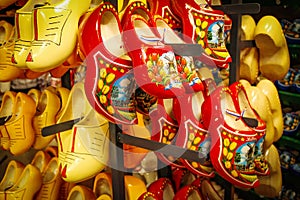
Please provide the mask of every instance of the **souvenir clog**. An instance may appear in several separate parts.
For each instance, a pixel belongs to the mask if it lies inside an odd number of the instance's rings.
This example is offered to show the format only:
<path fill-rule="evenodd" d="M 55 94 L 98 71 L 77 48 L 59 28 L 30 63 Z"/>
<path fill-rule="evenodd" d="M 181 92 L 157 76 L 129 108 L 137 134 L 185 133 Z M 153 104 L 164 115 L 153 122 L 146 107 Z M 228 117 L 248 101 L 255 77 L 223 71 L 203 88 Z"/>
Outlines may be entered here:
<path fill-rule="evenodd" d="M 36 112 L 35 102 L 30 96 L 22 92 L 18 92 L 16 96 L 15 104 L 16 108 L 15 112 L 13 116 L 9 121 L 5 123 L 5 127 L 10 137 L 10 144 L 9 151 L 14 155 L 19 155 L 29 150 L 34 142 L 35 139 L 33 126 L 32 123 L 33 118 Z"/>
<path fill-rule="evenodd" d="M 254 189 L 256 193 L 268 198 L 275 198 L 279 196 L 280 192 L 282 189 L 282 171 L 280 168 L 280 160 L 277 148 L 273 145 L 271 145 L 271 147 L 266 151 L 266 155 L 265 159 L 266 159 L 270 167 L 270 174 L 267 176 L 263 176 L 259 177 L 260 182 L 260 186 Z"/>
<path fill-rule="evenodd" d="M 42 183 L 42 176 L 39 170 L 34 166 L 30 164 L 27 164 L 23 170 L 17 181 L 15 185 L 6 191 L 6 199 L 8 200 L 23 199 L 33 199 L 35 194 L 38 192 L 41 187 Z"/>
<path fill-rule="evenodd" d="M 146 186 L 144 182 L 138 178 L 130 175 L 125 175 L 124 178 L 125 189 L 126 191 L 128 200 L 134 200 L 139 198 L 143 193 L 147 191 L 147 190 Z"/>
<path fill-rule="evenodd" d="M 20 162 L 15 160 L 11 160 L 6 167 L 4 175 L 0 183 L 0 197 L 1 199 L 5 199 L 5 191 L 14 186 L 23 171 L 24 167 L 24 164 Z"/>
<path fill-rule="evenodd" d="M 268 99 L 272 115 L 273 122 L 275 130 L 274 133 L 274 139 L 273 141 L 275 142 L 279 140 L 283 133 L 283 122 L 281 104 L 278 92 L 273 82 L 269 80 L 265 79 L 263 80 L 261 80 L 257 85 L 258 88 L 260 88 L 267 98 Z"/>
<path fill-rule="evenodd" d="M 200 78 L 199 78 L 195 68 L 194 63 L 193 57 L 189 56 L 181 56 L 177 55 L 176 58 L 176 66 L 181 78 L 186 91 L 186 93 L 192 93 L 197 92 L 203 90 L 203 85 L 201 82 Z M 161 38 L 163 38 L 163 42 L 167 44 L 169 43 L 176 44 L 185 44 L 185 43 L 169 26 L 160 16 L 158 16 L 154 18 L 154 24 L 156 27 L 159 33 Z"/>
<path fill-rule="evenodd" d="M 102 3 L 92 12 L 87 20 L 84 24 L 81 31 L 79 40 L 82 51 L 87 56 L 85 61 L 87 66 L 85 85 L 86 94 L 90 103 L 97 112 L 104 116 L 109 120 L 115 123 L 128 124 L 134 124 L 136 119 L 134 104 L 134 92 L 136 85 L 133 74 L 131 60 L 126 54 L 123 44 L 121 35 L 122 31 L 119 19 L 115 9 L 110 3 Z"/>
<path fill-rule="evenodd" d="M 230 61 L 231 63 L 231 58 L 227 50 L 225 45 L 224 24 L 224 13 L 218 10 L 214 10 L 207 8 L 207 1 L 202 4 L 198 5 L 194 0 L 185 1 L 181 1 L 171 0 L 171 7 L 175 15 L 179 16 L 182 21 L 182 31 L 184 39 L 187 43 L 193 43 L 201 45 L 203 48 L 203 53 L 197 59 L 201 62 L 213 67 L 216 66 L 220 68 L 227 68 Z"/>
<path fill-rule="evenodd" d="M 273 81 L 282 79 L 286 74 L 290 66 L 290 58 L 286 40 L 283 33 L 281 26 L 278 20 L 272 16 L 268 15 L 261 18 L 258 22 L 254 34 L 254 38 L 256 45 L 259 50 L 259 68 L 262 75 L 268 79 Z"/>
<path fill-rule="evenodd" d="M 107 195 L 108 196 L 112 199 L 112 183 L 111 174 L 107 172 L 102 172 L 98 174 L 97 174 L 94 179 L 93 187 L 93 191 L 97 198 L 103 195 Z"/>
<path fill-rule="evenodd" d="M 137 199 L 140 200 L 158 200 L 158 199 L 155 194 L 151 193 L 153 192 L 148 192 L 148 191 L 144 193 Z"/>
<path fill-rule="evenodd" d="M 177 191 L 173 199 L 176 200 L 202 200 L 202 198 L 200 193 L 197 187 L 196 186 L 188 185 L 183 187 L 178 191 Z"/>
<path fill-rule="evenodd" d="M 74 187 L 78 184 L 74 183 L 68 182 L 63 181 L 60 188 L 58 200 L 66 200 L 69 194 L 73 187 Z"/>
<path fill-rule="evenodd" d="M 269 169 L 268 165 L 265 160 L 264 153 L 265 153 L 264 144 L 266 133 L 266 122 L 262 120 L 257 111 L 253 109 L 248 98 L 246 90 L 241 83 L 237 82 L 235 82 L 229 86 L 233 94 L 234 100 L 239 102 L 238 103 L 234 105 L 239 105 L 236 108 L 239 113 L 243 113 L 243 116 L 241 118 L 245 123 L 257 133 L 256 138 L 254 157 L 255 170 L 258 175 L 266 175 L 269 173 Z"/>
<path fill-rule="evenodd" d="M 42 174 L 42 185 L 38 193 L 36 194 L 35 199 L 37 199 L 38 200 L 47 198 L 48 199 L 57 199 L 59 195 L 59 192 L 62 181 L 59 170 L 58 159 L 57 157 L 53 157 L 48 163 L 43 173 Z"/>
<path fill-rule="evenodd" d="M 184 186 L 192 184 L 196 179 L 196 177 L 191 171 L 186 168 L 174 168 L 172 171 L 172 180 L 174 184 L 174 190 L 177 191 Z"/>
<path fill-rule="evenodd" d="M 79 199 L 84 200 L 96 200 L 95 194 L 92 191 L 89 187 L 82 185 L 77 185 L 73 187 L 68 195 L 67 200 L 75 200 Z"/>
<path fill-rule="evenodd" d="M 234 101 L 232 91 L 227 87 L 218 87 L 212 92 L 208 98 L 206 98 L 202 105 L 202 117 L 204 126 L 211 135 L 211 145 L 210 156 L 214 169 L 226 180 L 239 187 L 248 188 L 257 187 L 259 183 L 257 176 L 254 171 L 254 152 L 256 140 L 256 132 L 245 124 L 243 120 L 239 119 L 242 117 L 242 113 L 238 112 L 236 108 L 236 101 Z"/>
<path fill-rule="evenodd" d="M 255 83 L 259 73 L 259 64 L 258 51 L 256 47 L 249 47 L 251 48 L 246 48 L 241 50 L 240 55 L 240 78 L 248 80 L 251 84 Z M 241 40 L 254 40 L 254 35 L 256 24 L 252 16 L 248 15 L 244 15 L 242 16 L 241 27 Z"/>
<path fill-rule="evenodd" d="M 30 50 L 27 55 L 26 62 L 26 66 L 33 71 L 42 72 L 48 71 L 62 64 L 72 53 L 77 43 L 77 36 L 79 19 L 89 8 L 91 0 L 84 1 L 74 0 L 63 0 L 40 7 L 35 7 L 32 13 L 33 40 L 31 44 Z M 50 56 L 53 59 L 49 59 Z"/>
<path fill-rule="evenodd" d="M 166 178 L 160 178 L 158 179 L 149 185 L 147 191 L 151 192 L 151 193 L 155 194 L 155 195 L 159 200 L 168 199 L 173 199 L 174 195 L 175 197 L 175 192 L 174 190 L 171 182 L 170 179 Z"/>
<path fill-rule="evenodd" d="M 58 147 L 54 145 L 50 145 L 48 146 L 44 149 L 44 153 L 45 151 L 49 156 L 50 154 L 51 159 L 53 157 L 58 157 Z"/>
<path fill-rule="evenodd" d="M 180 75 L 176 66 L 176 61 L 174 51 L 171 46 L 165 45 L 162 38 L 155 27 L 153 27 L 153 19 L 149 11 L 146 18 L 133 12 L 129 9 L 123 25 L 123 41 L 128 54 L 132 60 L 134 76 L 138 86 L 150 94 L 162 98 L 171 98 L 182 95 L 185 92 Z"/>
<path fill-rule="evenodd" d="M 11 58 L 12 63 L 14 63 L 16 67 L 23 69 L 27 69 L 26 60 L 29 50 L 31 46 L 31 42 L 33 39 L 33 27 L 32 14 L 34 7 L 42 6 L 47 4 L 49 2 L 46 0 L 28 0 L 26 4 L 20 8 L 21 9 L 16 10 L 15 17 L 16 37 L 14 50 L 13 54 Z"/>
<path fill-rule="evenodd" d="M 41 150 L 40 150 L 36 152 L 31 162 L 29 163 L 31 164 L 40 170 L 41 174 L 44 172 L 51 158 L 50 155 L 45 152 Z"/>
<path fill-rule="evenodd" d="M 13 53 L 14 49 L 14 46 L 15 42 L 13 36 L 14 38 L 14 33 L 15 29 L 14 28 L 11 24 L 4 20 L 1 20 L 0 23 L 0 71 L 1 75 L 0 77 L 0 81 L 4 82 L 13 80 L 20 76 L 23 72 L 24 71 L 20 69 L 14 66 L 14 65 L 11 61 L 11 57 Z"/>
<path fill-rule="evenodd" d="M 68 88 L 62 87 L 57 87 L 56 89 L 56 93 L 60 100 L 60 108 L 56 116 L 56 121 L 60 118 L 63 111 L 64 110 L 66 105 L 67 105 L 67 101 L 69 96 L 70 90 Z"/>
<path fill-rule="evenodd" d="M 41 98 L 41 93 L 42 93 L 39 89 L 33 88 L 31 89 L 27 92 L 27 96 L 28 95 L 34 100 L 36 105 L 36 109 L 37 109 L 39 102 L 40 96 Z"/>
<path fill-rule="evenodd" d="M 209 177 L 213 177 L 214 175 L 213 168 L 209 157 L 209 153 L 211 142 L 210 136 L 208 132 L 201 121 L 201 107 L 203 102 L 209 93 L 209 86 L 214 83 L 211 79 L 207 80 L 204 80 L 205 89 L 205 91 L 201 92 L 195 92 L 194 94 L 186 95 L 173 99 L 174 107 L 174 114 L 176 118 L 180 125 L 176 141 L 176 145 L 185 148 L 199 152 L 199 158 L 203 159 L 203 163 L 198 163 L 194 161 L 182 160 L 185 166 L 194 173 L 202 176 Z M 187 107 L 184 105 L 190 105 Z M 209 81 L 212 81 L 210 84 Z"/>
<path fill-rule="evenodd" d="M 108 144 L 108 135 L 109 131 L 108 122 L 105 118 L 94 111 L 85 96 L 84 83 L 79 82 L 75 84 L 70 92 L 69 98 L 65 109 L 57 123 L 62 123 L 66 121 L 80 118 L 80 121 L 73 125 L 72 129 L 61 132 L 57 134 L 58 147 L 59 151 L 59 156 L 58 156 L 61 174 L 64 181 L 71 182 L 80 182 L 88 179 L 103 170 L 107 163 L 109 154 Z M 89 170 L 85 170 L 87 162 L 90 167 Z"/>
<path fill-rule="evenodd" d="M 10 144 L 10 137 L 6 128 L 5 127 L 5 123 L 14 115 L 16 108 L 15 100 L 16 94 L 15 92 L 9 90 L 5 92 L 2 98 L 1 106 L 0 111 L 0 116 L 3 120 L 3 124 L 0 125 L 1 137 L 0 139 L 1 143 L 1 148 L 4 150 L 9 150 Z"/>
<path fill-rule="evenodd" d="M 211 180 L 204 179 L 201 183 L 201 193 L 204 199 L 209 199 L 220 200 L 224 199 L 220 196 L 220 193 L 215 189 L 210 181 Z"/>

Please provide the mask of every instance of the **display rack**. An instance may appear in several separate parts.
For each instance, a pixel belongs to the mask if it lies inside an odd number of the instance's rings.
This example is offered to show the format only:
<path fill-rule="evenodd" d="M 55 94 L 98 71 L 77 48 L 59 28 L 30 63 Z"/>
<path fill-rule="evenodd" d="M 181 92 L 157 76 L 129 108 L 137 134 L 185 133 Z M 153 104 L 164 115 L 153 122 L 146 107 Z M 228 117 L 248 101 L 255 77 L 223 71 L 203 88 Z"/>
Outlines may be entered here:
<path fill-rule="evenodd" d="M 160 143 L 155 141 L 139 138 L 122 133 L 122 125 L 110 123 L 110 142 L 111 140 L 110 156 L 111 166 L 115 166 L 115 168 L 111 169 L 112 173 L 112 191 L 114 199 L 119 199 L 117 200 L 125 199 L 125 192 L 124 179 L 125 171 L 123 159 L 123 144 L 127 144 L 157 152 L 170 156 L 176 156 L 181 155 L 180 158 L 203 163 L 202 156 L 196 151 L 190 150 L 173 145 Z M 251 47 L 255 46 L 254 41 L 241 41 L 241 36 L 240 32 L 241 26 L 241 18 L 242 14 L 256 14 L 260 12 L 260 4 L 256 3 L 247 3 L 243 4 L 241 0 L 232 0 L 230 4 L 212 7 L 218 9 L 229 15 L 232 20 L 232 27 L 230 33 L 230 39 L 229 52 L 232 58 L 232 62 L 230 65 L 230 76 L 229 83 L 232 83 L 240 79 L 239 78 L 240 50 L 247 47 Z M 229 183 L 225 185 L 225 199 L 232 200 L 234 196 L 234 186 Z M 117 9 L 118 4 L 118 0 L 109 0 Z M 163 170 L 163 169 L 157 168 Z"/>

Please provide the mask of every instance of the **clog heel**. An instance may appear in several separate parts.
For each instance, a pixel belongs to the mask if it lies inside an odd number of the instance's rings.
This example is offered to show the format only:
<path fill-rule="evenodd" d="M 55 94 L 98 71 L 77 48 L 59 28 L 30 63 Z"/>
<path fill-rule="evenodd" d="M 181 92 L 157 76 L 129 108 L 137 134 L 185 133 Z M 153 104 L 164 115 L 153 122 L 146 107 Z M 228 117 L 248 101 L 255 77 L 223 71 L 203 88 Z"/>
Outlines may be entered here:
<path fill-rule="evenodd" d="M 84 25 L 82 24 L 79 42 L 82 50 L 86 56 L 87 69 L 85 83 L 85 89 L 89 102 L 93 105 L 97 112 L 106 117 L 110 122 L 125 124 L 132 124 L 136 123 L 136 116 L 134 104 L 134 92 L 136 85 L 132 70 L 132 63 L 124 48 L 122 37 L 122 30 L 118 16 L 115 9 L 112 4 L 107 2 L 101 4 L 92 12 Z"/>
<path fill-rule="evenodd" d="M 0 140 L 1 142 L 1 148 L 4 150 L 9 150 L 10 144 L 10 137 L 7 130 L 5 126 L 5 123 L 9 121 L 9 119 L 11 119 L 15 112 L 16 106 L 15 102 L 16 98 L 16 93 L 11 91 L 6 91 L 3 96 L 0 110 L 0 116 L 2 120 L 3 118 L 3 122 L 0 126 L 1 136 Z"/>
<path fill-rule="evenodd" d="M 1 75 L 0 77 L 0 81 L 4 82 L 13 80 L 20 76 L 23 72 L 24 71 L 20 69 L 14 66 L 14 65 L 11 61 L 12 53 L 13 55 L 15 41 L 14 40 L 14 34 L 15 30 L 13 26 L 7 22 L 1 19 L 0 24 L 0 71 Z"/>
<path fill-rule="evenodd" d="M 259 72 L 259 64 L 258 51 L 256 47 L 250 47 L 248 48 L 242 49 L 240 53 L 240 78 L 248 80 L 251 84 L 254 84 L 257 80 L 257 79 Z M 243 15 L 242 17 L 241 32 L 241 40 L 254 40 L 254 33 L 256 25 L 256 24 L 252 16 L 248 15 Z"/>
<path fill-rule="evenodd" d="M 24 167 L 23 163 L 20 162 L 15 160 L 11 160 L 8 164 L 5 171 L 4 175 L 0 183 L 0 199 L 5 199 L 5 191 L 9 189 L 15 185 L 18 179 L 23 171 Z"/>
<path fill-rule="evenodd" d="M 227 87 L 222 87 L 222 86 L 215 89 L 203 103 L 201 108 L 202 112 L 202 117 L 204 126 L 211 135 L 211 145 L 210 156 L 212 164 L 218 174 L 228 181 L 239 187 L 248 188 L 258 187 L 259 183 L 258 178 L 254 171 L 254 156 L 253 156 L 257 134 L 254 130 L 247 126 L 241 118 L 243 114 L 238 112 L 236 108 L 236 103 L 233 98 L 231 90 Z"/>
<path fill-rule="evenodd" d="M 288 48 L 286 40 L 281 26 L 279 22 L 275 17 L 267 15 L 261 18 L 258 22 L 254 34 L 254 38 L 256 45 L 259 50 L 259 65 L 261 74 L 268 79 L 274 81 L 283 79 L 289 69 L 290 65 L 290 60 Z"/>
<path fill-rule="evenodd" d="M 33 7 L 46 5 L 49 2 L 46 0 L 28 0 L 26 4 L 22 7 L 20 9 L 16 10 L 15 17 L 16 37 L 14 51 L 11 59 L 12 63 L 14 63 L 16 67 L 23 69 L 27 69 L 26 60 L 29 50 L 31 46 L 31 42 L 33 38 L 33 33 L 32 12 L 34 8 Z"/>
<path fill-rule="evenodd" d="M 61 132 L 57 134 L 57 138 L 59 149 L 59 163 L 62 177 L 64 181 L 71 182 L 79 182 L 88 179 L 103 170 L 108 159 L 108 122 L 105 118 L 94 111 L 85 97 L 84 85 L 81 81 L 80 83 L 75 84 L 70 92 L 69 98 L 65 109 L 57 123 L 61 123 L 69 120 L 80 119 L 77 123 L 73 125 L 72 129 Z M 86 167 L 85 163 L 89 163 L 90 169 L 85 171 Z"/>
<path fill-rule="evenodd" d="M 48 5 L 35 8 L 33 11 L 33 39 L 30 50 L 27 55 L 26 62 L 27 67 L 33 71 L 42 72 L 48 71 L 62 64 L 72 53 L 77 43 L 78 22 L 80 17 L 88 10 L 91 0 L 84 1 L 76 0 L 57 0 Z"/>
<path fill-rule="evenodd" d="M 60 187 L 63 181 L 62 180 L 60 175 L 58 161 L 57 157 L 53 157 L 49 162 L 45 170 L 42 174 L 42 179 L 43 179 L 41 188 L 35 197 L 36 200 L 45 199 L 58 199 Z"/>
<path fill-rule="evenodd" d="M 27 164 L 19 177 L 19 178 L 16 183 L 13 187 L 6 191 L 6 199 L 8 200 L 23 199 L 33 199 L 34 195 L 38 192 L 41 187 L 42 183 L 42 176 L 39 170 L 34 166 L 30 164 Z"/>
<path fill-rule="evenodd" d="M 32 121 L 34 116 L 36 112 L 36 109 L 34 100 L 28 95 L 24 93 L 20 92 L 18 92 L 16 96 L 15 104 L 16 108 L 14 115 L 5 125 L 6 129 L 7 130 L 10 137 L 10 148 L 9 146 L 10 152 L 14 155 L 18 155 L 24 153 L 29 150 L 32 145 L 33 144 L 35 139 L 33 126 L 32 125 Z"/>
<path fill-rule="evenodd" d="M 60 100 L 58 96 L 54 93 L 48 90 L 44 90 L 41 95 L 40 99 L 38 100 L 38 104 L 36 113 L 33 119 L 33 126 L 35 133 L 35 141 L 33 145 L 33 149 L 39 150 L 44 148 L 54 139 L 55 135 L 47 136 L 42 136 L 41 129 L 47 126 L 48 126 L 52 125 L 56 123 L 56 116 L 59 110 L 60 106 Z"/>

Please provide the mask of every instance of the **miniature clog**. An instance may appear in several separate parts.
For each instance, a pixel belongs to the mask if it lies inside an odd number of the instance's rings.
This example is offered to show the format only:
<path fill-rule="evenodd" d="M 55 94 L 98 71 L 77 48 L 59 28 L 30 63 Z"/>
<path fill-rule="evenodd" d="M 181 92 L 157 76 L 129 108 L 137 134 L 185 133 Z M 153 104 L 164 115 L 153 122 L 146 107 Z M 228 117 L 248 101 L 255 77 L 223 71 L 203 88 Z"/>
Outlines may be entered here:
<path fill-rule="evenodd" d="M 41 93 L 42 93 L 39 89 L 33 88 L 31 89 L 27 92 L 27 96 L 28 95 L 34 100 L 36 105 L 36 109 L 37 109 L 39 102 L 40 96 L 41 98 Z"/>
<path fill-rule="evenodd" d="M 8 91 L 5 92 L 2 98 L 1 106 L 0 111 L 0 117 L 3 118 L 4 118 L 4 123 L 0 125 L 1 136 L 0 139 L 1 143 L 1 148 L 4 150 L 9 150 L 10 144 L 10 137 L 6 128 L 4 124 L 14 115 L 16 108 L 15 99 L 16 101 L 16 93 L 8 90 Z"/>
<path fill-rule="evenodd" d="M 201 183 L 201 193 L 204 199 L 209 199 L 220 200 L 224 199 L 219 195 L 221 194 L 217 191 L 216 190 L 210 181 L 211 180 L 204 179 Z"/>
<path fill-rule="evenodd" d="M 136 123 L 136 116 L 134 104 L 134 92 L 136 85 L 132 70 L 132 63 L 124 48 L 121 35 L 122 31 L 119 19 L 115 9 L 110 3 L 106 2 L 101 4 L 94 10 L 81 28 L 79 40 L 80 45 L 83 52 L 86 56 L 86 61 L 87 69 L 85 83 L 85 90 L 89 101 L 96 111 L 112 122 L 124 124 L 132 124 Z"/>
<path fill-rule="evenodd" d="M 62 64 L 72 53 L 77 43 L 78 22 L 80 17 L 88 10 L 91 0 L 84 1 L 74 0 L 69 1 L 63 0 L 43 6 L 34 8 L 32 17 L 33 25 L 33 36 L 30 49 L 27 55 L 26 62 L 27 67 L 33 71 L 42 72 L 48 71 Z M 53 59 L 49 59 L 50 56 Z"/>
<path fill-rule="evenodd" d="M 24 93 L 20 92 L 18 92 L 16 96 L 15 104 L 16 108 L 15 112 L 12 118 L 7 122 L 6 121 L 5 127 L 10 137 L 10 145 L 9 149 L 12 154 L 14 155 L 18 155 L 24 153 L 30 149 L 35 140 L 34 131 L 32 123 L 33 118 L 36 112 L 36 109 L 34 100 L 28 95 Z"/>
<path fill-rule="evenodd" d="M 8 164 L 5 171 L 4 175 L 0 183 L 0 199 L 5 199 L 5 191 L 9 189 L 15 185 L 18 179 L 23 171 L 24 167 L 24 164 L 20 162 L 15 160 L 11 160 Z"/>
<path fill-rule="evenodd" d="M 254 38 L 256 45 L 259 50 L 259 66 L 261 74 L 268 79 L 272 81 L 283 79 L 286 74 L 290 66 L 290 58 L 286 40 L 283 33 L 281 26 L 278 20 L 272 16 L 268 15 L 261 18 L 258 22 L 254 34 Z"/>
<path fill-rule="evenodd" d="M 42 128 L 52 125 L 56 123 L 56 116 L 60 108 L 60 100 L 58 96 L 54 93 L 46 89 L 42 92 L 39 101 L 38 99 L 38 104 L 36 113 L 34 117 L 33 118 L 33 126 L 35 133 L 35 141 L 33 145 L 33 148 L 38 150 L 43 149 L 54 139 L 55 135 L 47 136 L 42 136 Z"/>
<path fill-rule="evenodd" d="M 53 157 L 48 163 L 43 173 L 42 174 L 42 185 L 39 191 L 35 196 L 35 200 L 36 198 L 38 200 L 47 198 L 48 199 L 58 199 L 61 183 L 62 185 L 62 181 L 59 170 L 58 159 L 57 157 Z"/>
<path fill-rule="evenodd" d="M 11 62 L 14 63 L 16 67 L 23 69 L 27 69 L 26 60 L 29 50 L 31 46 L 31 42 L 33 39 L 33 27 L 32 14 L 34 7 L 46 5 L 49 2 L 46 0 L 28 0 L 26 4 L 20 8 L 21 9 L 16 10 L 15 17 L 16 37 L 14 50 L 13 54 L 11 58 Z"/>
<path fill-rule="evenodd" d="M 177 191 L 182 187 L 188 185 L 192 184 L 196 179 L 196 177 L 189 169 L 185 168 L 174 168 L 172 171 L 172 180 L 174 184 L 174 190 Z"/>
<path fill-rule="evenodd" d="M 58 200 L 66 200 L 72 188 L 77 185 L 76 183 L 72 183 L 63 181 L 60 188 Z"/>
<path fill-rule="evenodd" d="M 79 199 L 84 200 L 96 200 L 95 194 L 93 192 L 89 187 L 82 185 L 77 185 L 73 187 L 68 195 L 67 200 L 75 200 Z"/>
<path fill-rule="evenodd" d="M 63 111 L 64 111 L 65 107 L 67 104 L 68 99 L 70 91 L 68 88 L 62 87 L 57 87 L 56 89 L 56 93 L 60 100 L 60 108 L 56 116 L 56 121 L 60 118 Z"/>
<path fill-rule="evenodd" d="M 0 10 L 4 9 L 9 6 L 16 2 L 18 0 L 3 0 L 2 2 L 1 0 L 0 6 Z"/>
<path fill-rule="evenodd" d="M 104 169 L 107 163 L 109 154 L 108 145 L 108 135 L 109 131 L 108 122 L 105 118 L 97 113 L 90 105 L 85 95 L 84 87 L 84 83 L 78 82 L 73 86 L 65 109 L 57 123 L 62 123 L 69 120 L 80 119 L 80 121 L 73 125 L 72 129 L 61 132 L 56 135 L 58 143 L 59 155 L 58 157 L 62 179 L 68 182 L 79 182 L 90 178 Z M 82 165 L 87 162 L 91 168 L 85 171 L 87 165 Z"/>
<path fill-rule="evenodd" d="M 159 200 L 156 196 L 156 195 L 151 192 L 148 191 L 144 193 L 137 199 L 140 200 Z"/>
<path fill-rule="evenodd" d="M 112 199 L 112 183 L 111 174 L 107 172 L 102 172 L 98 174 L 97 174 L 94 179 L 93 187 L 93 191 L 97 198 L 103 195 L 107 195 L 108 196 Z"/>
<path fill-rule="evenodd" d="M 11 57 L 13 53 L 14 49 L 14 46 L 15 42 L 13 36 L 14 38 L 14 32 L 15 30 L 13 26 L 4 20 L 1 20 L 0 23 L 0 51 L 0 74 L 1 72 L 0 81 L 3 82 L 10 81 L 15 79 L 20 76 L 23 72 L 24 71 L 20 69 L 14 66 L 14 65 L 11 61 Z"/>
<path fill-rule="evenodd" d="M 39 170 L 34 166 L 30 164 L 27 164 L 18 179 L 15 185 L 6 191 L 6 199 L 9 200 L 13 200 L 21 198 L 22 199 L 33 199 L 35 194 L 38 192 L 41 187 L 42 183 L 42 176 Z"/>
<path fill-rule="evenodd" d="M 261 89 L 261 90 L 265 95 L 268 99 L 272 115 L 273 122 L 275 130 L 274 133 L 274 137 L 273 142 L 275 142 L 279 140 L 283 133 L 283 121 L 282 114 L 281 103 L 278 92 L 276 88 L 276 87 L 272 81 L 265 79 L 263 80 L 261 80 L 257 85 L 257 87 Z"/>

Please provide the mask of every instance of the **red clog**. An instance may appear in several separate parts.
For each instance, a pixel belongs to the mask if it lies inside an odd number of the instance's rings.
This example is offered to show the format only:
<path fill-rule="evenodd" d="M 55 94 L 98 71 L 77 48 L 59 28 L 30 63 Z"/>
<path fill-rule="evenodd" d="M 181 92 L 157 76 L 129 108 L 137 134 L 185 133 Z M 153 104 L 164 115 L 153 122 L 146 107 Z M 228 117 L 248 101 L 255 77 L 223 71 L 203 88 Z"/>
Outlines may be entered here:
<path fill-rule="evenodd" d="M 235 109 L 237 109 L 239 113 L 243 113 L 243 117 L 241 119 L 250 127 L 257 133 L 256 138 L 257 142 L 256 142 L 254 155 L 255 171 L 256 171 L 258 175 L 266 175 L 270 172 L 269 171 L 268 165 L 264 157 L 264 151 L 263 146 L 266 133 L 266 123 L 260 118 L 258 114 L 251 106 L 246 92 L 245 89 L 241 83 L 237 82 L 233 83 L 229 87 L 233 93 L 233 96 L 238 103 L 237 105 L 240 105 Z"/>
<path fill-rule="evenodd" d="M 173 199 L 174 195 L 175 195 L 173 187 L 171 181 L 167 178 L 159 178 L 159 179 L 153 182 L 148 186 L 147 191 L 152 193 L 156 196 L 158 200 L 171 199 Z"/>
<path fill-rule="evenodd" d="M 232 91 L 227 87 L 219 87 L 213 91 L 208 98 L 206 98 L 202 105 L 202 117 L 204 125 L 211 135 L 211 146 L 210 157 L 213 165 L 218 174 L 228 181 L 237 186 L 247 188 L 257 187 L 259 185 L 259 181 L 254 171 L 254 152 L 256 141 L 256 132 L 245 124 L 243 120 L 241 120 L 242 113 L 239 113 L 236 109 L 236 101 L 234 101 Z"/>
<path fill-rule="evenodd" d="M 174 31 L 181 32 L 182 27 L 182 23 L 180 19 L 175 15 L 174 14 L 171 8 L 170 1 L 171 0 L 158 1 L 160 0 L 150 0 L 148 1 L 150 8 L 150 12 L 153 16 L 157 15 L 162 17 L 163 19 Z"/>
<path fill-rule="evenodd" d="M 195 43 L 201 45 L 205 51 L 197 58 L 202 62 L 211 66 L 216 66 L 220 68 L 227 68 L 230 61 L 231 63 L 231 58 L 227 50 L 225 45 L 224 24 L 224 13 L 221 11 L 204 8 L 208 5 L 198 5 L 194 0 L 182 1 L 175 0 L 171 0 L 171 7 L 175 14 L 181 18 L 182 22 L 182 31 L 184 39 L 187 43 Z"/>
<path fill-rule="evenodd" d="M 173 109 L 172 104 L 172 99 L 158 99 L 157 106 L 157 108 L 151 112 L 150 113 L 150 118 L 152 122 L 152 133 L 151 140 L 159 142 L 166 144 L 170 144 L 175 145 L 176 136 L 178 131 L 179 127 L 176 121 L 172 116 L 173 115 L 172 110 Z M 176 157 L 169 155 L 165 155 L 161 153 L 157 152 L 155 152 L 157 156 L 161 161 L 167 165 L 170 165 L 178 168 L 182 168 L 185 166 L 180 162 L 179 158 L 180 154 Z"/>
<path fill-rule="evenodd" d="M 184 186 L 192 184 L 196 179 L 195 175 L 188 170 L 189 169 L 183 168 L 174 168 L 172 171 L 172 179 L 175 191 L 177 191 Z"/>
<path fill-rule="evenodd" d="M 138 199 L 139 200 L 159 200 L 156 196 L 156 195 L 151 192 L 147 191 L 148 192 L 144 192 Z"/>
<path fill-rule="evenodd" d="M 123 41 L 128 54 L 132 59 L 134 75 L 138 86 L 150 94 L 162 98 L 172 98 L 176 96 L 181 96 L 185 91 L 182 82 L 182 80 L 176 67 L 175 55 L 171 46 L 166 45 L 161 42 L 163 38 L 161 38 L 156 29 L 151 22 L 151 15 L 148 11 L 149 21 L 142 16 L 134 13 L 128 13 L 124 19 L 123 32 Z"/>
<path fill-rule="evenodd" d="M 86 71 L 85 88 L 86 94 L 91 105 L 95 108 L 97 112 L 103 115 L 109 120 L 114 123 L 131 124 L 135 123 L 136 119 L 134 100 L 134 93 L 136 86 L 132 70 L 132 64 L 130 58 L 126 55 L 121 36 L 122 30 L 118 16 L 115 9 L 112 4 L 106 2 L 101 4 L 94 10 L 81 28 L 79 40 L 81 48 L 86 57 L 87 73 Z"/>
<path fill-rule="evenodd" d="M 178 191 L 177 191 L 173 199 L 174 200 L 202 200 L 201 194 L 198 189 L 197 187 L 190 185 L 188 185 L 183 187 Z"/>
<path fill-rule="evenodd" d="M 209 152 L 211 144 L 211 140 L 210 135 L 203 125 L 201 121 L 201 106 L 206 97 L 207 90 L 203 92 L 197 92 L 193 94 L 188 94 L 182 97 L 174 98 L 174 114 L 176 118 L 180 125 L 178 132 L 178 138 L 176 141 L 176 145 L 185 148 L 196 151 L 198 151 L 204 160 L 203 164 L 193 161 L 189 161 L 182 158 L 182 161 L 186 167 L 194 173 L 201 176 L 210 177 L 214 176 L 213 168 L 209 156 Z"/>
<path fill-rule="evenodd" d="M 197 92 L 203 90 L 203 85 L 196 71 L 194 63 L 193 57 L 189 56 L 182 56 L 176 55 L 175 60 L 176 58 L 176 66 L 182 80 L 186 93 L 192 93 Z M 185 43 L 170 27 L 163 19 L 162 17 L 158 16 L 157 15 L 154 19 L 154 25 L 158 31 L 159 34 L 165 44 L 185 44 Z"/>

